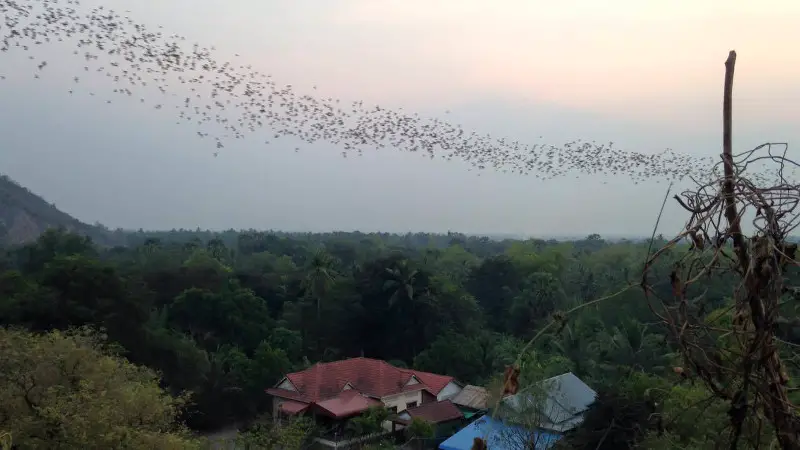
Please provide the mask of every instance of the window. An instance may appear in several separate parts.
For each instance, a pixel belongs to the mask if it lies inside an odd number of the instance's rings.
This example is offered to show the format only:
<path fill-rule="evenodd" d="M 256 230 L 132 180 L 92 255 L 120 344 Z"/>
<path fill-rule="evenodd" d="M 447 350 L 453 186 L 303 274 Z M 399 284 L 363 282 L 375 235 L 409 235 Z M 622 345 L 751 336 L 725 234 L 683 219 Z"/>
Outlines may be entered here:
<path fill-rule="evenodd" d="M 414 401 L 412 402 L 407 403 L 406 408 L 408 409 L 416 407 L 418 404 L 418 402 Z"/>

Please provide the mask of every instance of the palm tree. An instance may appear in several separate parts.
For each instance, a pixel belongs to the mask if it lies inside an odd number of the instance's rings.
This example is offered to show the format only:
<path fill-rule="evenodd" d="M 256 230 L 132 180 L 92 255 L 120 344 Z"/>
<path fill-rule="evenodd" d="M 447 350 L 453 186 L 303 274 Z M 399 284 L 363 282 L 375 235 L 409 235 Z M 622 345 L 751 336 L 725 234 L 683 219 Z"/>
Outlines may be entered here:
<path fill-rule="evenodd" d="M 308 271 L 305 280 L 305 287 L 316 300 L 317 312 L 317 319 L 320 320 L 320 306 L 322 298 L 325 296 L 338 275 L 334 269 L 335 261 L 333 257 L 323 250 L 318 250 L 309 263 Z"/>
<path fill-rule="evenodd" d="M 553 335 L 550 344 L 556 353 L 569 359 L 575 363 L 575 369 L 576 375 L 584 375 L 590 372 L 596 363 L 594 350 L 590 340 L 586 338 L 594 333 L 592 332 L 602 326 L 600 319 L 596 317 L 583 317 L 579 316 L 571 323 L 566 325 L 560 334 Z"/>
<path fill-rule="evenodd" d="M 663 354 L 663 349 L 660 343 L 663 337 L 650 331 L 649 326 L 634 319 L 626 319 L 621 324 L 599 334 L 598 339 L 591 345 L 595 352 L 606 361 L 600 364 L 605 370 L 617 370 L 622 369 L 629 372 L 638 371 L 650 372 L 663 370 L 668 361 L 668 356 Z"/>
<path fill-rule="evenodd" d="M 388 301 L 390 309 L 396 305 L 409 304 L 415 299 L 415 283 L 419 271 L 408 267 L 407 261 L 403 261 L 395 267 L 388 267 L 385 269 L 390 278 L 384 284 L 384 291 L 393 291 Z"/>
<path fill-rule="evenodd" d="M 391 294 L 388 300 L 388 305 L 390 309 L 401 309 L 408 308 L 409 314 L 405 315 L 414 323 L 418 322 L 416 317 L 417 311 L 415 307 L 418 303 L 430 303 L 430 298 L 427 284 L 427 280 L 423 279 L 420 271 L 409 267 L 408 262 L 405 259 L 392 267 L 384 268 L 389 278 L 384 282 L 383 291 Z M 416 355 L 417 346 L 414 339 L 419 336 L 412 327 L 405 327 L 406 342 L 410 342 L 411 355 Z"/>

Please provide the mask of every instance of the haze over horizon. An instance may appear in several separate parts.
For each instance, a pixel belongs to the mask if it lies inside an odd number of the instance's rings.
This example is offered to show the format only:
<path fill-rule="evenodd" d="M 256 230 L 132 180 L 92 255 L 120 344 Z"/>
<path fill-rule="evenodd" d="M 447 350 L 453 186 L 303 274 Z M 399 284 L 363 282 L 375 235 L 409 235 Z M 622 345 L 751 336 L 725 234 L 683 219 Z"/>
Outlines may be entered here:
<path fill-rule="evenodd" d="M 238 64 L 249 64 L 304 93 L 353 100 L 430 115 L 478 131 L 525 142 L 559 143 L 574 139 L 614 141 L 616 147 L 654 153 L 669 148 L 692 155 L 713 156 L 720 152 L 723 61 L 730 48 L 739 52 L 734 93 L 734 147 L 738 152 L 767 141 L 795 142 L 800 109 L 800 54 L 791 47 L 800 39 L 800 4 L 784 1 L 760 3 L 737 1 L 673 2 L 658 5 L 622 0 L 600 4 L 584 0 L 558 4 L 507 0 L 494 9 L 479 1 L 387 1 L 345 0 L 335 3 L 220 0 L 124 3 L 118 0 L 84 2 L 129 11 L 133 19 L 218 49 Z M 535 178 L 484 171 L 479 176 L 464 163 L 422 159 L 416 155 L 384 149 L 346 158 L 331 144 L 300 145 L 284 138 L 266 148 L 257 134 L 228 145 L 215 159 L 213 142 L 197 138 L 194 128 L 176 124 L 172 110 L 157 111 L 134 100 L 107 95 L 114 85 L 102 76 L 91 79 L 98 96 L 67 92 L 83 64 L 67 47 L 55 44 L 37 50 L 36 62 L 21 51 L 1 55 L 0 130 L 5 140 L 0 156 L 0 170 L 80 220 L 129 229 L 242 228 L 318 231 L 329 230 L 463 232 L 473 234 L 511 234 L 541 236 L 645 236 L 651 232 L 668 183 L 651 181 L 634 185 L 629 179 L 580 175 L 542 181 Z M 666 235 L 676 232 L 688 217 L 670 200 L 658 231 Z M 32 78 L 40 58 L 50 63 L 40 79 Z"/>

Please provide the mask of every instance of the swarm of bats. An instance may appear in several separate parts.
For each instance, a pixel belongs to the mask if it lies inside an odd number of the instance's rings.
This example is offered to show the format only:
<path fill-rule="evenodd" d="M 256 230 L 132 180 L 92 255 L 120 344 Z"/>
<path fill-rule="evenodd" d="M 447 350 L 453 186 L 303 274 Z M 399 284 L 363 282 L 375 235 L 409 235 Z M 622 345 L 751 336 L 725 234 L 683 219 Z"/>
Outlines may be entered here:
<path fill-rule="evenodd" d="M 0 58 L 7 52 L 27 52 L 36 65 L 34 77 L 48 73 L 47 62 L 36 57 L 37 49 L 58 42 L 68 45 L 75 57 L 83 59 L 84 72 L 100 72 L 115 82 L 108 93 L 90 91 L 91 95 L 105 95 L 107 104 L 114 95 L 145 104 L 150 103 L 140 91 L 147 86 L 176 97 L 179 123 L 188 122 L 199 126 L 196 136 L 213 140 L 215 156 L 227 142 L 263 130 L 259 144 L 268 145 L 276 138 L 292 136 L 306 142 L 325 141 L 338 147 L 344 155 L 387 147 L 435 158 L 466 160 L 473 168 L 532 175 L 544 180 L 566 175 L 597 174 L 629 177 L 637 182 L 647 179 L 677 180 L 688 176 L 700 177 L 711 172 L 714 158 L 700 158 L 667 150 L 654 155 L 620 150 L 610 144 L 577 140 L 559 145 L 530 144 L 471 131 L 445 121 L 364 104 L 297 94 L 291 85 L 280 85 L 270 76 L 247 65 L 217 60 L 213 49 L 189 43 L 184 36 L 166 34 L 130 19 L 126 14 L 102 7 L 85 8 L 76 0 L 0 0 Z M 51 75 L 67 75 L 76 84 L 81 84 L 83 73 Z M 156 100 L 151 107 L 162 110 L 165 102 Z"/>

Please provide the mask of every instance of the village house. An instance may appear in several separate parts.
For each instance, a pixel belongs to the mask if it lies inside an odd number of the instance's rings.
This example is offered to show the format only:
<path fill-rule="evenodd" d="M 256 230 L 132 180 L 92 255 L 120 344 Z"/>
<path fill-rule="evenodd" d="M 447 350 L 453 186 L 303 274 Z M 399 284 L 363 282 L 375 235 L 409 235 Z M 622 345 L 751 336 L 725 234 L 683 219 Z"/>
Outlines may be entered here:
<path fill-rule="evenodd" d="M 439 445 L 439 450 L 470 450 L 476 437 L 485 438 L 490 449 L 499 450 L 514 450 L 521 448 L 549 449 L 568 432 L 581 424 L 585 413 L 596 398 L 596 392 L 571 372 L 566 373 L 540 381 L 537 385 L 536 393 L 520 393 L 504 397 L 496 410 L 489 405 L 490 413 L 485 414 L 450 437 Z M 476 389 L 473 406 L 486 408 L 485 400 Z M 465 394 L 460 401 L 470 403 L 467 399 L 474 396 Z"/>
<path fill-rule="evenodd" d="M 371 407 L 383 405 L 394 415 L 425 404 L 449 399 L 459 393 L 463 387 L 453 377 L 397 367 L 381 360 L 360 357 L 332 362 L 316 364 L 306 370 L 287 374 L 275 387 L 265 390 L 273 399 L 273 417 L 276 421 L 300 414 L 311 415 L 322 427 L 340 432 L 346 420 L 363 413 Z M 397 424 L 387 421 L 386 428 L 391 429 Z"/>

